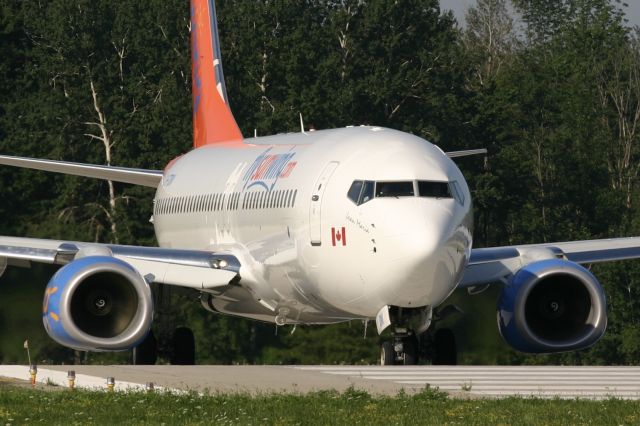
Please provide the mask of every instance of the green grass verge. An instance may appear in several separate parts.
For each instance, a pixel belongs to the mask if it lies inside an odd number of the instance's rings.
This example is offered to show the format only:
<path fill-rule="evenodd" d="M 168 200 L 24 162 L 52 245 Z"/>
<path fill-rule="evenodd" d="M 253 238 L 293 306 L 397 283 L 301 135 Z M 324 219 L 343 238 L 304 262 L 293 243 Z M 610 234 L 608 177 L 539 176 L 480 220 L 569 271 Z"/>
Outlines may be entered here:
<path fill-rule="evenodd" d="M 446 394 L 430 389 L 414 395 L 401 394 L 393 397 L 372 396 L 365 392 L 351 389 L 343 393 L 331 391 L 313 393 L 305 395 L 285 394 L 269 394 L 254 396 L 243 394 L 217 394 L 201 396 L 196 394 L 175 395 L 163 393 L 116 393 L 62 390 L 54 392 L 19 388 L 9 386 L 0 388 L 0 424 L 24 424 L 28 423 L 57 424 L 234 424 L 315 425 L 342 424 L 349 425 L 438 424 L 461 425 L 516 424 L 573 425 L 583 424 L 604 425 L 640 424 L 640 402 L 613 399 L 602 401 L 514 398 L 496 400 L 488 399 L 462 400 L 448 398 Z"/>

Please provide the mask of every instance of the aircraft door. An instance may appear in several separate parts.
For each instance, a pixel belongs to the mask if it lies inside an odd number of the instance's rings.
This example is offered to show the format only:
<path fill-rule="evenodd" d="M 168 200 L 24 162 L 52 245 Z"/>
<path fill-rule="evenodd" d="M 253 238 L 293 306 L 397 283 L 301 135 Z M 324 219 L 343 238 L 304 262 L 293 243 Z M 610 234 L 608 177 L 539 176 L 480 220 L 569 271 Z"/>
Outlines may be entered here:
<path fill-rule="evenodd" d="M 321 211 L 323 195 L 328 182 L 331 176 L 337 167 L 339 163 L 334 161 L 327 164 L 318 178 L 314 186 L 312 193 L 309 216 L 310 226 L 310 236 L 311 244 L 315 246 L 321 245 Z"/>

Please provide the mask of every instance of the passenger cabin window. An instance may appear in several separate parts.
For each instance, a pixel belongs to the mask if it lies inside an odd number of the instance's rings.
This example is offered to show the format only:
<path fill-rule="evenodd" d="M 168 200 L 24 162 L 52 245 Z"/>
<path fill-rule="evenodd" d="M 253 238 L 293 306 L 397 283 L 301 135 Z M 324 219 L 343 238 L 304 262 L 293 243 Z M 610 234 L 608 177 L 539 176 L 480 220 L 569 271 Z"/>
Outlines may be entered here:
<path fill-rule="evenodd" d="M 447 182 L 425 181 L 418 181 L 418 191 L 420 197 L 441 198 L 452 198 L 452 194 L 450 188 L 450 184 Z"/>

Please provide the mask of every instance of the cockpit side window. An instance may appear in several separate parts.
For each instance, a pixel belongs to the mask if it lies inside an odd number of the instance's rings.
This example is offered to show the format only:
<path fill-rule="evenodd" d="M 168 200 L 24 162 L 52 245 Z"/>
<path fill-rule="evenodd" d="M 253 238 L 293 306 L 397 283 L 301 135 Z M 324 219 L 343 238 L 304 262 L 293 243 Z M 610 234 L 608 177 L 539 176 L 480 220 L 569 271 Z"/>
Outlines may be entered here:
<path fill-rule="evenodd" d="M 360 205 L 372 199 L 374 195 L 375 182 L 369 181 L 356 180 L 352 184 L 346 196 L 356 204 Z"/>
<path fill-rule="evenodd" d="M 358 204 L 360 196 L 364 182 L 362 181 L 354 181 L 351 186 L 347 194 L 347 197 L 355 203 Z"/>
<path fill-rule="evenodd" d="M 451 192 L 450 185 L 448 182 L 427 181 L 418 181 L 418 189 L 420 197 L 441 198 L 452 198 L 453 196 Z"/>
<path fill-rule="evenodd" d="M 375 182 L 371 181 L 365 181 L 358 205 L 365 203 L 371 200 L 374 196 L 374 192 Z"/>
<path fill-rule="evenodd" d="M 464 205 L 465 199 L 462 190 L 461 190 L 457 181 L 452 181 L 450 185 L 451 185 L 451 192 L 452 192 L 455 199 L 462 205 Z"/>
<path fill-rule="evenodd" d="M 414 197 L 414 186 L 413 181 L 398 181 L 396 182 L 377 182 L 376 186 L 375 197 Z"/>

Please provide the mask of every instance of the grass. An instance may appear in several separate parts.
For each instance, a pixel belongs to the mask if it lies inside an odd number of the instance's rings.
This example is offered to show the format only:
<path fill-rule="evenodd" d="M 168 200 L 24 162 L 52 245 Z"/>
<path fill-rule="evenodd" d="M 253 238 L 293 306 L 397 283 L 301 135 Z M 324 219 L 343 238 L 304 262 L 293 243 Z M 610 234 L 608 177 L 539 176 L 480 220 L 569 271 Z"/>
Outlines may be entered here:
<path fill-rule="evenodd" d="M 519 425 L 576 425 L 580 424 L 607 425 L 639 424 L 640 420 L 640 402 L 613 399 L 602 401 L 572 400 L 547 400 L 531 398 L 486 399 L 464 400 L 448 398 L 446 394 L 430 388 L 413 396 L 402 393 L 393 397 L 375 397 L 358 390 L 350 389 L 342 393 L 327 391 L 305 395 L 285 394 L 269 394 L 253 396 L 245 394 L 217 394 L 209 395 L 130 392 L 126 393 L 33 390 L 8 386 L 0 389 L 0 424 L 40 423 L 45 424 L 164 424 L 275 425 L 376 425 L 411 424 L 466 425 L 508 424 Z"/>

